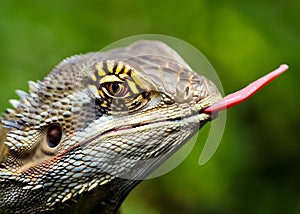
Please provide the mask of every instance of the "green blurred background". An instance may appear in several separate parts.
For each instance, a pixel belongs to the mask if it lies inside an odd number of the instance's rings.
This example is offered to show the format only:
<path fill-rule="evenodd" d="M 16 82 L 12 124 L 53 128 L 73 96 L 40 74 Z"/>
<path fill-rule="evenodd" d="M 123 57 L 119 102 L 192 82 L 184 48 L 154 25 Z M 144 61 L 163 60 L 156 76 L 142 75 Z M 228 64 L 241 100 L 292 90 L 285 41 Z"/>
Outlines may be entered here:
<path fill-rule="evenodd" d="M 204 166 L 198 166 L 198 159 L 204 142 L 198 142 L 192 152 L 182 164 L 171 172 L 161 177 L 145 181 L 134 190 L 123 205 L 123 214 L 138 213 L 152 214 L 159 213 L 201 213 L 205 214 L 254 213 L 300 213 L 300 132 L 299 128 L 300 32 L 300 0 L 272 1 L 260 0 L 246 1 L 189 1 L 156 0 L 146 1 L 135 0 L 79 1 L 0 1 L 0 107 L 1 111 L 8 107 L 8 99 L 16 97 L 14 90 L 19 89 L 27 90 L 27 81 L 41 79 L 63 58 L 75 54 L 98 50 L 115 41 L 132 35 L 150 33 L 170 35 L 181 39 L 191 44 L 204 53 L 216 70 L 227 94 L 240 88 L 283 63 L 290 64 L 290 71 L 283 75 L 250 100 L 228 111 L 226 129 L 219 149 L 210 161 Z"/>

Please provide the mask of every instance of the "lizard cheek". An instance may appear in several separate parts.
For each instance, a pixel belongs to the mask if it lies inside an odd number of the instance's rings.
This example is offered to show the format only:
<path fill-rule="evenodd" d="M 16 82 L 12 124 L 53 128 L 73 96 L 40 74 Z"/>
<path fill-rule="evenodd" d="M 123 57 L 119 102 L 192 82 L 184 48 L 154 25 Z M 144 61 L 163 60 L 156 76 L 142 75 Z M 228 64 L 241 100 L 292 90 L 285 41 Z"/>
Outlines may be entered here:
<path fill-rule="evenodd" d="M 50 148 L 54 148 L 57 147 L 60 142 L 62 138 L 62 129 L 60 125 L 56 124 L 51 126 L 50 126 L 47 131 L 47 136 L 46 140 L 48 145 Z"/>

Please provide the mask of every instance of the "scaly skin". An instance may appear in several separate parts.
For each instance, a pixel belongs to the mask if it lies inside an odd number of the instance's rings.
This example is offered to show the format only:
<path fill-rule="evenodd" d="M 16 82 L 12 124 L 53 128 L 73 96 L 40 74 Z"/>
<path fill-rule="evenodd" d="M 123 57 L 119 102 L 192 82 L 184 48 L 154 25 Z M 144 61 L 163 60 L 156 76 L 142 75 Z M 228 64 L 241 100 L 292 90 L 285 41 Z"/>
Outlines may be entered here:
<path fill-rule="evenodd" d="M 21 97 L 20 101 L 12 101 L 14 109 L 9 110 L 3 115 L 0 126 L 0 211 L 6 213 L 33 213 L 48 212 L 71 213 L 116 213 L 120 205 L 127 195 L 135 186 L 181 146 L 207 122 L 211 119 L 211 115 L 200 111 L 221 99 L 220 93 L 212 82 L 192 70 L 175 51 L 163 43 L 155 41 L 139 41 L 127 47 L 99 53 L 90 53 L 69 58 L 58 64 L 42 82 L 29 82 L 30 93 L 17 92 Z"/>

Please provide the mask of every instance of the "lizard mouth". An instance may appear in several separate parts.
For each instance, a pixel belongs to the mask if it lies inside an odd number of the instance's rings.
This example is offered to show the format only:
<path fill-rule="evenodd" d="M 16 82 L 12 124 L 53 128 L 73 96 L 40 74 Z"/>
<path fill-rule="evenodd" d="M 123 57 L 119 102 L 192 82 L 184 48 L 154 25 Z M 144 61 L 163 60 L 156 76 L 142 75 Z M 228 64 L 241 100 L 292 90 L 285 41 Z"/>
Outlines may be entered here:
<path fill-rule="evenodd" d="M 212 118 L 214 114 L 210 114 L 203 112 L 207 107 L 213 103 L 216 103 L 218 99 L 220 101 L 220 97 L 218 94 L 211 96 L 204 100 L 198 103 L 191 107 L 182 108 L 180 113 L 176 116 L 169 118 L 164 118 L 162 114 L 157 114 L 155 119 L 146 119 L 139 121 L 135 121 L 134 119 L 128 118 L 125 119 L 114 127 L 109 128 L 92 136 L 87 139 L 81 144 L 82 146 L 87 145 L 92 142 L 97 140 L 112 136 L 120 135 L 121 136 L 127 133 L 132 133 L 132 130 L 136 130 L 133 132 L 138 132 L 138 131 L 156 128 L 168 126 L 173 123 L 173 125 L 182 126 L 187 123 L 194 124 L 195 127 L 200 126 Z"/>
<path fill-rule="evenodd" d="M 137 124 L 124 125 L 110 129 L 109 129 L 89 138 L 84 142 L 80 145 L 84 146 L 87 145 L 100 138 L 102 138 L 102 139 L 106 137 L 118 135 L 123 135 L 127 133 L 132 133 L 132 130 L 139 131 L 137 130 L 150 129 L 157 128 L 166 126 L 170 124 L 171 123 L 179 123 L 183 124 L 184 122 L 193 121 L 195 122 L 193 123 L 200 123 L 199 114 L 198 112 L 198 114 L 194 114 L 184 118 L 180 117 L 175 117 L 171 119 L 163 119 L 150 122 L 145 122 Z M 208 114 L 199 113 L 205 117 L 201 118 L 208 120 L 211 116 Z"/>

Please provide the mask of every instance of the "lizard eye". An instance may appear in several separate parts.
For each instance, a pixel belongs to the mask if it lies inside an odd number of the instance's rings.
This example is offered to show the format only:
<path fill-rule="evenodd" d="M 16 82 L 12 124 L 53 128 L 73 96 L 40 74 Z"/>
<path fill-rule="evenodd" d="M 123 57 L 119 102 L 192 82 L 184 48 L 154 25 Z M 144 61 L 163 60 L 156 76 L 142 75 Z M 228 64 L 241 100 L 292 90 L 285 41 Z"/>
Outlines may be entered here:
<path fill-rule="evenodd" d="M 60 143 L 62 136 L 62 128 L 57 124 L 50 126 L 47 131 L 47 143 L 50 148 L 54 148 Z"/>
<path fill-rule="evenodd" d="M 117 97 L 123 97 L 127 94 L 128 90 L 128 84 L 125 82 L 109 82 L 104 84 L 103 85 L 103 86 L 106 90 L 110 96 Z"/>
<path fill-rule="evenodd" d="M 94 96 L 96 98 L 95 103 L 98 111 L 110 114 L 119 114 L 131 112 L 136 111 L 146 105 L 150 99 L 150 96 L 152 96 L 150 84 L 145 80 L 141 78 L 139 72 L 134 68 L 129 65 L 122 62 L 117 62 L 109 60 L 105 60 L 107 61 L 100 62 L 96 64 L 91 68 L 93 72 L 89 75 L 88 82 L 90 91 Z"/>

